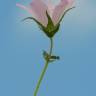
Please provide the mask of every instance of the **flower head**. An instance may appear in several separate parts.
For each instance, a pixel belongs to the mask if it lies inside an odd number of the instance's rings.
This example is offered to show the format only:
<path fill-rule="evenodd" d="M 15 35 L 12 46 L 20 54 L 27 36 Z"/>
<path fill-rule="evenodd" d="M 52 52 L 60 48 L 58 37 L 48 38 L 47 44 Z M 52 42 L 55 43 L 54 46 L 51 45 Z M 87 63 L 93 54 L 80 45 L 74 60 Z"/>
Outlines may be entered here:
<path fill-rule="evenodd" d="M 41 29 L 45 32 L 48 37 L 53 37 L 56 32 L 58 31 L 60 24 L 60 23 L 66 12 L 70 9 L 72 9 L 73 1 L 74 0 L 60 0 L 60 3 L 57 5 L 52 4 L 51 0 L 47 0 L 50 1 L 46 4 L 43 0 L 34 0 L 30 3 L 30 7 L 26 7 L 20 4 L 16 4 L 17 6 L 27 11 L 32 14 L 32 17 L 25 18 L 28 19 L 32 19 L 36 21 L 39 25 Z"/>

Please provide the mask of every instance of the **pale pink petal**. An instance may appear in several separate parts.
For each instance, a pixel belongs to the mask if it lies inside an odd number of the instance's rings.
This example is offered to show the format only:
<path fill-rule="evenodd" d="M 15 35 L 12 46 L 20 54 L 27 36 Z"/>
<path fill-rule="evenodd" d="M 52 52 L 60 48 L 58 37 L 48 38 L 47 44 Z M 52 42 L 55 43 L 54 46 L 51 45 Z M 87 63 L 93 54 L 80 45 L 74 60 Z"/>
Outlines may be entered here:
<path fill-rule="evenodd" d="M 55 5 L 51 3 L 53 2 L 50 0 L 48 0 L 47 4 L 48 8 L 48 10 L 47 10 L 51 18 L 52 18 L 52 15 L 54 11 Z"/>
<path fill-rule="evenodd" d="M 21 8 L 27 11 L 31 14 L 33 15 L 31 16 L 37 20 L 38 20 L 38 18 L 32 9 L 25 6 L 17 3 L 16 6 Z"/>
<path fill-rule="evenodd" d="M 17 3 L 16 6 L 21 8 L 27 11 L 32 14 L 32 10 L 29 8 L 23 5 Z"/>
<path fill-rule="evenodd" d="M 31 4 L 30 4 L 32 9 L 36 15 L 39 22 L 40 22 L 45 26 L 47 26 L 48 22 L 48 19 L 46 15 L 47 7 L 45 3 L 41 0 L 33 0 Z"/>
<path fill-rule="evenodd" d="M 52 19 L 55 25 L 57 24 L 64 13 L 65 11 L 66 10 L 72 6 L 73 2 L 73 0 L 61 0 L 61 1 L 55 8 L 53 14 Z"/>

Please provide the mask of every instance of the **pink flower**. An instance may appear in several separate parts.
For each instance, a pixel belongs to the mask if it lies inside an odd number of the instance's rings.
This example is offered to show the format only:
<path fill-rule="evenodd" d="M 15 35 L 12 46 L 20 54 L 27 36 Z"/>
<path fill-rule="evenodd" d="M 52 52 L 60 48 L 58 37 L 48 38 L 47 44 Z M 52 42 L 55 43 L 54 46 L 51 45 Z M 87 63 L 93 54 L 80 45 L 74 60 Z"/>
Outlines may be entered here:
<path fill-rule="evenodd" d="M 46 10 L 47 11 L 49 16 L 50 16 L 52 21 L 54 25 L 54 26 L 58 24 L 63 15 L 65 11 L 71 8 L 73 4 L 73 0 L 60 0 L 60 3 L 57 5 L 56 6 L 52 4 L 51 0 L 47 0 L 49 1 L 47 4 L 43 1 L 45 0 L 32 0 L 31 4 L 30 2 L 30 7 L 26 7 L 20 4 L 16 4 L 17 6 L 27 11 L 32 14 L 33 19 L 34 18 L 44 26 L 46 27 L 48 24 L 48 18 L 46 14 Z"/>

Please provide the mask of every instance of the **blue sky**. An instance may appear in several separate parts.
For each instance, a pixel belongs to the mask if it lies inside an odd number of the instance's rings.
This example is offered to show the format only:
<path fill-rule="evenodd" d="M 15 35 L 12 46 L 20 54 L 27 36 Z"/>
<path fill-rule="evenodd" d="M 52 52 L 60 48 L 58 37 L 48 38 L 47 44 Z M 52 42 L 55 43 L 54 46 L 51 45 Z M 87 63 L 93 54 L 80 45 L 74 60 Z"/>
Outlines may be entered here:
<path fill-rule="evenodd" d="M 53 53 L 60 56 L 61 57 L 60 61 L 58 61 L 52 64 L 50 64 L 46 74 L 42 82 L 40 89 L 38 93 L 38 96 L 88 96 L 96 96 L 96 1 L 94 0 L 75 0 L 75 4 L 76 8 L 67 14 L 63 20 L 60 30 L 56 35 L 54 39 L 54 51 Z M 26 5 L 28 5 L 31 0 L 1 0 L 0 7 L 0 96 L 33 96 L 33 92 L 37 82 L 39 76 L 41 71 L 44 66 L 44 61 L 42 57 L 42 52 L 43 50 L 47 50 L 49 45 L 49 41 L 48 39 L 38 27 L 35 23 L 31 21 L 21 22 L 22 19 L 30 15 L 25 11 L 16 7 L 16 3 L 20 3 Z"/>

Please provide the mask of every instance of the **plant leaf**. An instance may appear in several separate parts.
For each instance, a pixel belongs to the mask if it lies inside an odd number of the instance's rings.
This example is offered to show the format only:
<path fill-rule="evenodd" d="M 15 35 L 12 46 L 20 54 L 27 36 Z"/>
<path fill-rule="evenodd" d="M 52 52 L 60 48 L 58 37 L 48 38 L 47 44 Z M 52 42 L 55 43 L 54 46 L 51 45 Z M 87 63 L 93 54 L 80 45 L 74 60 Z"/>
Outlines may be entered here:
<path fill-rule="evenodd" d="M 54 59 L 59 60 L 61 58 L 58 56 L 51 56 L 51 59 Z"/>

